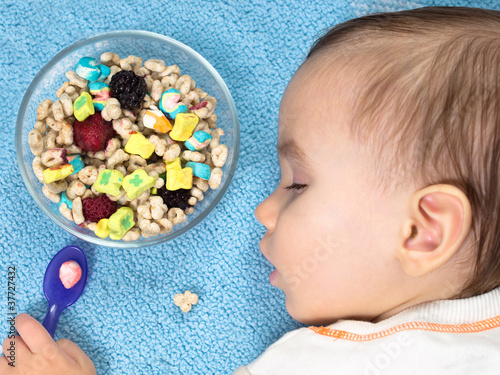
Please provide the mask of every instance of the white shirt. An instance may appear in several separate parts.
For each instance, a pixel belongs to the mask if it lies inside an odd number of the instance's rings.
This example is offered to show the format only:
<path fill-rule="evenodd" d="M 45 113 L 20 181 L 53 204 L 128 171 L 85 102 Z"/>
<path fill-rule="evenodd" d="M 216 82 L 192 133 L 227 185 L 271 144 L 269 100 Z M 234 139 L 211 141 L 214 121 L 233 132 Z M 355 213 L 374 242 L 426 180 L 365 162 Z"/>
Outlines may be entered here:
<path fill-rule="evenodd" d="M 392 317 L 377 323 L 347 320 L 339 321 L 327 327 L 316 327 L 302 328 L 288 333 L 266 350 L 262 355 L 249 365 L 236 370 L 235 375 L 326 374 L 358 374 L 362 375 L 395 374 L 422 374 L 426 375 L 459 374 L 500 375 L 500 287 L 491 292 L 465 299 L 435 301 L 412 307 Z"/>

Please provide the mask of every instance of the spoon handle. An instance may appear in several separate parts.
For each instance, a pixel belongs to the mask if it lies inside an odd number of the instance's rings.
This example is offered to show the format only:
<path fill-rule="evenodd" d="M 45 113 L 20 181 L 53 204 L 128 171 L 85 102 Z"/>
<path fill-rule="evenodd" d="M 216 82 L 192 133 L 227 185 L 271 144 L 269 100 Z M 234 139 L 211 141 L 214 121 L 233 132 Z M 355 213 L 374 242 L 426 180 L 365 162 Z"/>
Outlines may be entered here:
<path fill-rule="evenodd" d="M 54 335 L 58 321 L 61 311 L 59 310 L 55 304 L 49 306 L 49 309 L 45 318 L 42 324 L 51 336 L 54 337 Z"/>

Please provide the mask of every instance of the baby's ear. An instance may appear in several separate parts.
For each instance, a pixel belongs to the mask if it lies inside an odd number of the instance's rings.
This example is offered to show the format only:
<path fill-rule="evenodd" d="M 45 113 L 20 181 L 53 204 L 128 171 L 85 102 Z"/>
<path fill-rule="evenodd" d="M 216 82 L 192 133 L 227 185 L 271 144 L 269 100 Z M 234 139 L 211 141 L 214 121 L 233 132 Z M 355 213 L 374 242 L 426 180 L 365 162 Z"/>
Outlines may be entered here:
<path fill-rule="evenodd" d="M 461 190 L 451 185 L 438 184 L 427 187 L 416 192 L 411 196 L 409 204 L 409 217 L 402 227 L 398 257 L 406 274 L 415 277 L 422 276 L 439 268 L 452 258 L 461 246 L 468 234 L 471 226 L 471 209 L 469 200 Z"/>

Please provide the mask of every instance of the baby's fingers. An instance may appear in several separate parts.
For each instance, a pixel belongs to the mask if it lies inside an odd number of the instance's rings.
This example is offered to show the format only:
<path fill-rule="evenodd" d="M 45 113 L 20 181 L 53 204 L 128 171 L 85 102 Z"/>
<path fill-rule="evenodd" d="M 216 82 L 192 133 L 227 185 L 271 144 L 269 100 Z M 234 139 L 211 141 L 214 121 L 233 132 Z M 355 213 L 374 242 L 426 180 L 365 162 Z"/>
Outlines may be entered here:
<path fill-rule="evenodd" d="M 93 363 L 87 355 L 82 351 L 80 347 L 71 341 L 67 339 L 61 339 L 56 342 L 60 349 L 64 352 L 77 363 L 80 367 L 88 372 L 88 374 L 95 374 L 95 368 Z"/>
<path fill-rule="evenodd" d="M 23 338 L 24 342 L 31 352 L 46 355 L 50 359 L 56 355 L 59 351 L 58 347 L 50 335 L 42 325 L 38 321 L 27 314 L 21 313 L 16 318 L 16 328 L 20 336 Z"/>
<path fill-rule="evenodd" d="M 20 336 L 15 336 L 15 338 L 8 338 L 4 340 L 2 348 L 4 353 L 5 359 L 8 363 L 13 363 L 14 365 L 26 359 L 30 355 L 30 351 Z"/>

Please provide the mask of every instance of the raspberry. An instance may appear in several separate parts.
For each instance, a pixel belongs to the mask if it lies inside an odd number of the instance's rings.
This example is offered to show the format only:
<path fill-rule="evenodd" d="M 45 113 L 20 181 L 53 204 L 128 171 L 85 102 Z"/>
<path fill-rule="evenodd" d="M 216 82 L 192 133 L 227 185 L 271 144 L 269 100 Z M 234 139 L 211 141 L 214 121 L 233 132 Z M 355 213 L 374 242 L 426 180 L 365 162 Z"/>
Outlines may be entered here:
<path fill-rule="evenodd" d="M 103 218 L 109 218 L 116 210 L 116 202 L 112 201 L 105 195 L 101 195 L 94 198 L 86 198 L 82 200 L 83 215 L 87 221 L 93 222 L 97 222 Z"/>
<path fill-rule="evenodd" d="M 188 207 L 188 201 L 191 195 L 190 189 L 180 189 L 172 191 L 169 190 L 168 191 L 164 185 L 163 187 L 157 189 L 157 195 L 161 196 L 161 197 L 170 210 L 170 208 L 177 207 L 183 210 Z"/>
<path fill-rule="evenodd" d="M 95 114 L 88 117 L 82 122 L 76 120 L 73 126 L 74 134 L 74 140 L 77 145 L 85 151 L 97 152 L 105 149 L 108 141 L 116 134 L 112 126 L 112 123 L 104 120 L 99 112 L 96 112 Z"/>
<path fill-rule="evenodd" d="M 138 76 L 132 71 L 123 70 L 114 74 L 110 82 L 111 96 L 117 99 L 120 103 L 122 108 L 132 109 L 136 107 L 140 107 L 147 92 L 147 86 L 144 78 Z"/>

